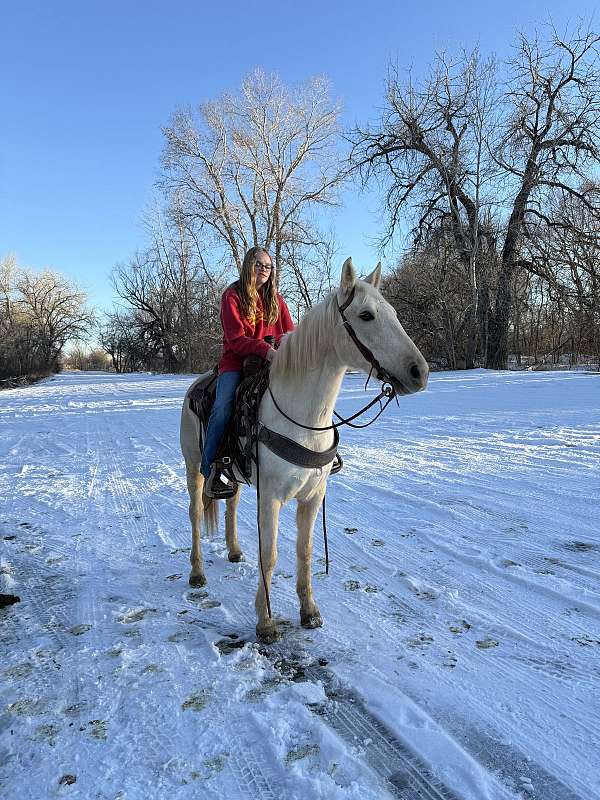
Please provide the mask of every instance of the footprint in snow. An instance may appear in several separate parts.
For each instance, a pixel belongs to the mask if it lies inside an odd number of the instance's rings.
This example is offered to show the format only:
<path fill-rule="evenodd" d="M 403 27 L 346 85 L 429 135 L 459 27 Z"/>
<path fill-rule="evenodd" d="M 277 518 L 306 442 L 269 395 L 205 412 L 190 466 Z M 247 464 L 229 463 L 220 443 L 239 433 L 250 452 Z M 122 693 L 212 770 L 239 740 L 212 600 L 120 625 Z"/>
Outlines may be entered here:
<path fill-rule="evenodd" d="M 123 635 L 129 638 L 132 642 L 140 642 L 142 639 L 142 634 L 139 628 L 132 628 L 127 630 L 123 631 Z"/>
<path fill-rule="evenodd" d="M 179 631 L 170 635 L 167 640 L 173 643 L 179 643 L 188 639 L 190 634 L 186 631 Z"/>
<path fill-rule="evenodd" d="M 461 620 L 460 622 L 449 626 L 449 630 L 454 634 L 461 634 L 468 630 L 472 627 L 466 620 Z"/>
<path fill-rule="evenodd" d="M 74 626 L 70 629 L 70 633 L 76 636 L 82 635 L 92 629 L 92 625 L 88 624 L 82 624 Z"/>
<path fill-rule="evenodd" d="M 407 645 L 412 648 L 422 648 L 427 646 L 433 642 L 434 638 L 426 634 L 420 634 L 419 636 L 412 639 L 407 640 Z"/>
<path fill-rule="evenodd" d="M 488 649 L 496 647 L 499 645 L 499 642 L 488 637 L 488 638 L 481 640 L 476 640 L 475 644 L 476 644 L 477 648 L 482 649 Z"/>
<path fill-rule="evenodd" d="M 593 543 L 574 540 L 563 544 L 564 549 L 573 552 L 586 552 L 599 549 L 599 547 L 597 544 Z"/>
<path fill-rule="evenodd" d="M 45 704 L 39 699 L 27 698 L 23 698 L 12 703 L 7 706 L 7 711 L 13 715 L 24 716 L 36 716 L 44 712 Z"/>
<path fill-rule="evenodd" d="M 288 766 L 298 761 L 311 756 L 317 756 L 320 752 L 320 748 L 318 744 L 314 743 L 309 743 L 292 749 L 286 754 L 285 763 Z"/>
<path fill-rule="evenodd" d="M 28 662 L 24 662 L 24 663 L 16 665 L 13 667 L 6 669 L 3 673 L 4 677 L 8 680 L 16 680 L 27 677 L 31 674 L 33 670 L 33 666 Z"/>
<path fill-rule="evenodd" d="M 186 595 L 186 599 L 193 602 L 203 600 L 208 598 L 208 592 L 203 590 L 198 591 L 191 591 Z"/>
<path fill-rule="evenodd" d="M 74 717 L 79 715 L 82 711 L 86 709 L 87 705 L 86 703 L 77 703 L 67 707 L 63 709 L 62 713 L 69 717 Z"/>
<path fill-rule="evenodd" d="M 79 731 L 86 731 L 91 737 L 104 742 L 107 738 L 107 722 L 103 720 L 93 720 L 88 722 L 86 726 L 81 726 Z"/>
<path fill-rule="evenodd" d="M 131 624 L 143 620 L 147 615 L 151 614 L 156 613 L 157 609 L 153 608 L 143 608 L 130 612 L 120 617 L 118 621 L 123 624 Z"/>
<path fill-rule="evenodd" d="M 218 773 L 222 771 L 230 754 L 229 752 L 222 752 L 213 758 L 205 761 L 203 764 L 204 768 L 209 771 L 208 780 Z"/>
<path fill-rule="evenodd" d="M 236 637 L 235 639 L 229 638 L 223 639 L 213 643 L 214 645 L 221 655 L 227 655 L 232 653 L 236 650 L 243 648 L 247 642 Z"/>
<path fill-rule="evenodd" d="M 355 591 L 359 589 L 360 589 L 360 584 L 358 581 L 354 580 L 348 580 L 344 582 L 344 587 L 345 591 Z"/>
<path fill-rule="evenodd" d="M 221 603 L 218 601 L 210 599 L 206 599 L 208 600 L 205 600 L 200 603 L 200 607 L 203 609 L 211 609 L 216 608 L 221 606 Z"/>
<path fill-rule="evenodd" d="M 200 711 L 204 709 L 207 704 L 212 700 L 212 694 L 207 690 L 201 690 L 191 695 L 182 703 L 181 707 L 182 711 L 192 710 L 195 711 Z"/>
<path fill-rule="evenodd" d="M 59 730 L 55 725 L 49 724 L 38 725 L 35 731 L 33 738 L 38 741 L 47 742 L 49 745 L 54 746 L 56 742 L 56 737 L 58 736 Z"/>

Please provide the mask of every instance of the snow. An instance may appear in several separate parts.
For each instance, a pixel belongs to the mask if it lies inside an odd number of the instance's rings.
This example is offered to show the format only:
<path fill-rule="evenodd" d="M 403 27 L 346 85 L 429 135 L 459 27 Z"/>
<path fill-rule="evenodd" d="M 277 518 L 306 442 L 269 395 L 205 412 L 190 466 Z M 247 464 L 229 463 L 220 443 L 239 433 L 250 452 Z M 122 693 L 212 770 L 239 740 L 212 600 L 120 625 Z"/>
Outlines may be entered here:
<path fill-rule="evenodd" d="M 427 392 L 401 399 L 367 430 L 342 430 L 343 471 L 330 480 L 327 501 L 332 574 L 325 576 L 319 520 L 315 529 L 314 585 L 325 626 L 313 632 L 300 629 L 295 591 L 294 506 L 290 505 L 281 516 L 278 564 L 271 596 L 274 612 L 285 620 L 283 640 L 269 648 L 256 644 L 254 598 L 257 582 L 254 492 L 244 489 L 240 509 L 240 539 L 247 561 L 229 564 L 222 533 L 203 544 L 209 585 L 199 590 L 187 586 L 189 534 L 185 480 L 178 442 L 179 409 L 192 376 L 64 374 L 34 386 L 0 393 L 0 591 L 18 594 L 22 602 L 0 611 L 0 796 L 8 798 L 281 798 L 396 798 L 587 800 L 599 799 L 600 667 L 600 375 L 564 372 L 506 373 L 482 371 L 432 374 Z M 359 408 L 376 390 L 363 391 L 364 377 L 347 375 L 337 407 L 343 415 Z"/>

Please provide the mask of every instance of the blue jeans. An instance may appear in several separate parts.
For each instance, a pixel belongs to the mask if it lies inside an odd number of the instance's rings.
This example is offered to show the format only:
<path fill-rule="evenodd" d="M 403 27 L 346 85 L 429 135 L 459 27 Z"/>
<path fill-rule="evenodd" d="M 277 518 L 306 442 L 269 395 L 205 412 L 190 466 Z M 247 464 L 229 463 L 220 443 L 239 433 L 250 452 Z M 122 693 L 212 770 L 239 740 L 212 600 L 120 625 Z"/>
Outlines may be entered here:
<path fill-rule="evenodd" d="M 224 432 L 231 415 L 236 390 L 242 378 L 242 373 L 238 371 L 228 371 L 220 374 L 217 380 L 215 401 L 211 411 L 204 440 L 203 452 L 200 471 L 207 479 Z"/>

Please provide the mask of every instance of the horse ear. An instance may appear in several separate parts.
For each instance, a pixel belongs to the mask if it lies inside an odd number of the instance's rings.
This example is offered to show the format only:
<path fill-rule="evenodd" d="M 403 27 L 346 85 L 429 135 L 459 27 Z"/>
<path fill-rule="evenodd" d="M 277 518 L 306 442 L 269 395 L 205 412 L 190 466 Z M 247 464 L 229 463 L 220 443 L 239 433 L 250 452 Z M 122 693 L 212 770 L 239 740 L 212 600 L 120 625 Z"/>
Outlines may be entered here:
<path fill-rule="evenodd" d="M 355 269 L 352 263 L 351 256 L 343 263 L 340 286 L 343 293 L 346 294 L 350 292 L 355 284 L 357 278 Z"/>
<path fill-rule="evenodd" d="M 377 265 L 371 274 L 364 279 L 367 283 L 371 284 L 374 288 L 378 289 L 379 287 L 381 276 L 381 271 L 382 267 L 380 261 Z"/>

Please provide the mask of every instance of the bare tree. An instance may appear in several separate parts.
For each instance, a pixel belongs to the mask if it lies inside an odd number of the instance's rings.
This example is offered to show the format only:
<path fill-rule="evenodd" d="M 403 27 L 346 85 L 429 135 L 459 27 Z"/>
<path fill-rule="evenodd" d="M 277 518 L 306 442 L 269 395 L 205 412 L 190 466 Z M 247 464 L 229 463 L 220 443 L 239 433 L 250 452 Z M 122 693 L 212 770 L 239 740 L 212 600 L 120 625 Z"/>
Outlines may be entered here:
<path fill-rule="evenodd" d="M 194 221 L 206 244 L 212 246 L 224 264 L 235 264 L 240 270 L 244 253 L 251 246 L 260 245 L 272 250 L 278 275 L 282 276 L 290 266 L 300 296 L 307 302 L 303 284 L 308 279 L 304 273 L 311 256 L 328 239 L 321 235 L 310 216 L 311 209 L 336 204 L 336 192 L 344 176 L 340 168 L 338 123 L 339 107 L 330 100 L 327 80 L 316 78 L 291 91 L 275 76 L 257 70 L 243 81 L 240 93 L 202 104 L 197 115 L 190 110 L 178 112 L 164 129 L 166 144 L 163 157 L 165 172 L 164 186 L 176 195 L 180 213 Z"/>
<path fill-rule="evenodd" d="M 576 195 L 566 194 L 559 190 L 548 198 L 543 219 L 536 225 L 529 223 L 526 246 L 522 252 L 521 271 L 526 269 L 535 281 L 544 283 L 547 287 L 547 294 L 567 319 L 566 327 L 573 340 L 575 351 L 600 358 L 600 218 L 596 212 L 591 212 L 587 204 L 582 202 Z M 584 188 L 588 198 L 595 198 L 595 205 L 600 208 L 600 186 L 591 184 Z"/>
<path fill-rule="evenodd" d="M 509 112 L 502 128 L 500 141 L 494 157 L 515 191 L 502 249 L 494 315 L 490 322 L 490 351 L 489 366 L 500 368 L 506 366 L 511 299 L 511 280 L 520 260 L 520 252 L 530 224 L 535 220 L 548 221 L 543 209 L 549 193 L 558 191 L 565 197 L 575 197 L 593 217 L 600 218 L 596 194 L 589 189 L 589 174 L 600 161 L 600 91 L 599 36 L 588 30 L 580 30 L 567 39 L 553 30 L 548 44 L 520 35 L 517 51 L 509 66 L 511 71 L 506 96 Z"/>
<path fill-rule="evenodd" d="M 46 270 L 38 274 L 28 271 L 22 271 L 16 283 L 16 288 L 20 296 L 18 303 L 25 313 L 37 328 L 41 339 L 40 344 L 44 360 L 52 369 L 56 366 L 59 357 L 68 341 L 84 338 L 90 334 L 95 320 L 94 313 L 85 306 L 86 298 L 85 293 L 70 280 L 55 272 Z"/>
<path fill-rule="evenodd" d="M 464 367 L 467 338 L 471 332 L 467 330 L 467 320 L 463 312 L 470 300 L 470 289 L 468 279 L 457 253 L 451 234 L 440 227 L 435 235 L 429 235 L 428 241 L 403 257 L 396 268 L 386 275 L 382 281 L 382 291 L 398 313 L 403 325 L 430 363 L 443 368 L 455 369 Z"/>
<path fill-rule="evenodd" d="M 157 356 L 155 348 L 150 349 L 149 344 L 144 338 L 144 333 L 137 323 L 135 311 L 130 310 L 126 312 L 114 312 L 108 315 L 100 328 L 100 342 L 104 351 L 111 359 L 113 369 L 118 373 L 130 372 L 154 368 Z"/>
<path fill-rule="evenodd" d="M 192 219 L 187 219 L 177 204 L 173 203 L 166 213 L 157 208 L 145 217 L 148 245 L 127 263 L 115 266 L 112 275 L 112 284 L 125 306 L 124 310 L 111 314 L 104 328 L 103 345 L 112 358 L 116 369 L 132 369 L 132 364 L 140 364 L 149 369 L 173 372 L 205 368 L 221 341 L 219 318 L 219 300 L 224 287 L 223 273 L 209 270 L 206 265 L 200 239 L 196 234 Z M 126 336 L 124 320 L 133 332 Z"/>
<path fill-rule="evenodd" d="M 440 227 L 447 229 L 453 237 L 457 256 L 470 286 L 470 300 L 464 308 L 464 326 L 467 332 L 465 359 L 468 367 L 474 366 L 478 320 L 487 318 L 479 310 L 481 296 L 479 284 L 480 271 L 481 210 L 486 201 L 484 192 L 495 173 L 485 150 L 495 89 L 493 61 L 482 62 L 476 50 L 453 61 L 445 54 L 438 54 L 428 77 L 418 86 L 409 78 L 404 82 L 396 67 L 391 67 L 387 84 L 387 107 L 377 127 L 355 129 L 351 137 L 353 144 L 350 160 L 352 168 L 359 171 L 365 183 L 373 177 L 381 179 L 388 186 L 385 200 L 388 222 L 380 244 L 383 248 L 390 243 L 397 231 L 404 209 L 411 208 L 414 222 L 413 243 L 418 246 Z"/>
<path fill-rule="evenodd" d="M 377 128 L 354 130 L 351 164 L 367 180 L 374 175 L 383 179 L 388 187 L 386 202 L 390 222 L 384 238 L 389 240 L 396 232 L 404 207 L 413 208 L 417 242 L 425 228 L 449 219 L 459 256 L 469 276 L 472 300 L 466 310 L 468 327 L 467 366 L 473 365 L 473 317 L 479 317 L 480 347 L 489 368 L 506 368 L 514 272 L 523 261 L 521 252 L 532 220 L 544 220 L 543 208 L 549 190 L 576 196 L 592 215 L 599 213 L 593 197 L 583 186 L 600 157 L 600 85 L 598 63 L 598 37 L 589 31 L 577 32 L 567 40 L 553 31 L 547 46 L 521 35 L 517 50 L 509 65 L 505 90 L 498 93 L 493 62 L 481 65 L 477 53 L 461 58 L 456 64 L 439 55 L 430 76 L 417 88 L 410 82 L 402 83 L 394 71 L 388 81 L 387 108 Z M 498 256 L 479 261 L 482 251 L 492 254 L 497 247 Z M 486 214 L 491 224 L 481 225 Z M 503 236 L 495 237 L 498 226 Z"/>
<path fill-rule="evenodd" d="M 86 295 L 69 279 L 55 272 L 47 270 L 39 273 L 17 267 L 15 259 L 5 259 L 0 268 L 0 331 L 1 335 L 0 356 L 0 371 L 20 375 L 53 371 L 59 367 L 60 357 L 67 343 L 85 338 L 91 331 L 94 321 L 94 313 L 85 305 Z"/>

